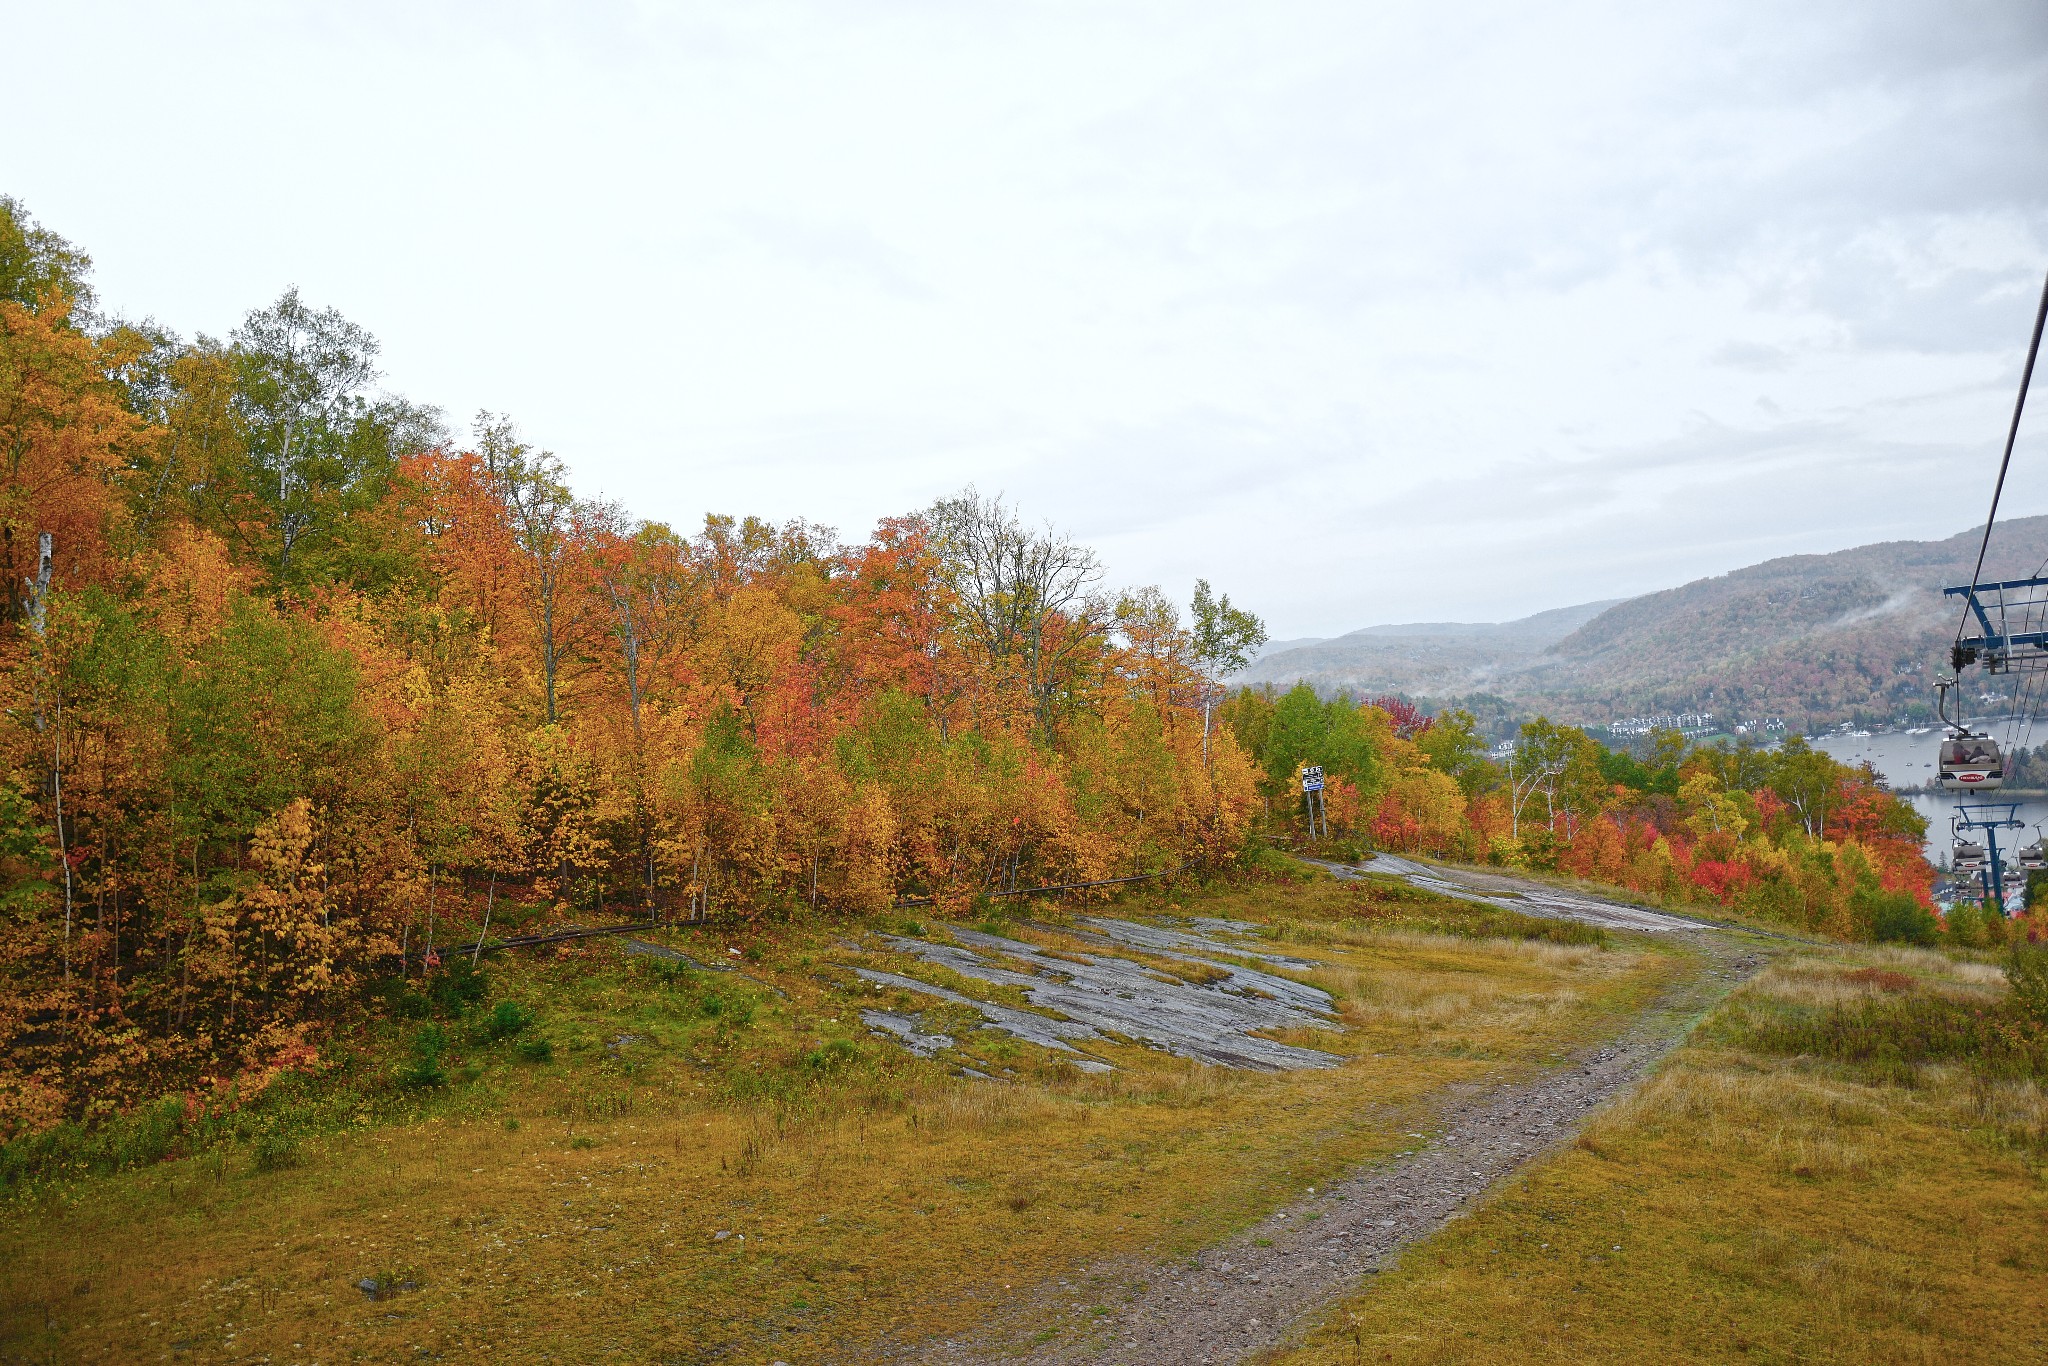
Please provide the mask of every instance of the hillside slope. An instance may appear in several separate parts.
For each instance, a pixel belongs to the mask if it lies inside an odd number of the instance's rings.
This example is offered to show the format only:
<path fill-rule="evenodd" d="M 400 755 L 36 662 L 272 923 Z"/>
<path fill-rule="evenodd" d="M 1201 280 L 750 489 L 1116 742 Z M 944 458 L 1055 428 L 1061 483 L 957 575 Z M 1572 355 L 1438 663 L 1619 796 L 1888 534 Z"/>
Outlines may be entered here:
<path fill-rule="evenodd" d="M 1505 691 L 1513 674 L 1543 665 L 1546 651 L 1616 604 L 1611 600 L 1543 612 L 1524 619 L 1502 623 L 1416 623 L 1374 626 L 1332 639 L 1282 643 L 1256 658 L 1239 681 L 1289 686 L 1304 679 L 1324 693 L 1348 690 L 1365 696 L 1391 692 L 1417 696 L 1455 695 L 1477 691 Z"/>
<path fill-rule="evenodd" d="M 1322 690 L 1443 698 L 1484 691 L 1582 723 L 1600 723 L 1626 716 L 1698 709 L 1732 721 L 1776 716 L 1809 729 L 1841 721 L 1926 714 L 1956 617 L 1939 589 L 1970 577 L 1981 528 L 1936 541 L 1890 541 L 1823 555 L 1789 556 L 1610 605 L 1591 604 L 1488 627 L 1379 627 L 1260 658 L 1244 680 L 1286 686 L 1303 679 Z M 1986 578 L 2026 577 L 2048 560 L 2048 516 L 2001 523 L 1986 563 Z"/>

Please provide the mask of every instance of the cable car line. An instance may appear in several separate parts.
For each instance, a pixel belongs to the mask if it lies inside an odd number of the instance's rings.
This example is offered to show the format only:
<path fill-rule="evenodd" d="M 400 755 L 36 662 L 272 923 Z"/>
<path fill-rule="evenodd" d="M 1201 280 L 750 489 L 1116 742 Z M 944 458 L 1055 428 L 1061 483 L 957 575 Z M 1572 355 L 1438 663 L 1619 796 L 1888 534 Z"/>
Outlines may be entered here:
<path fill-rule="evenodd" d="M 2009 755 L 2024 747 L 2025 742 L 2021 735 L 2022 725 L 2030 738 L 2033 720 L 2031 704 L 2036 687 L 2037 670 L 2015 670 L 2014 675 L 2014 687 L 2006 724 L 2006 748 Z M 2037 630 L 2044 615 L 2039 604 L 2028 604 L 2022 623 L 2025 630 L 2030 633 Z"/>
<path fill-rule="evenodd" d="M 2015 685 L 2006 734 L 2006 749 L 2010 760 L 2029 746 L 2036 718 L 2034 705 L 2038 670 L 2015 670 Z M 2048 602 L 2037 600 L 2024 606 L 2023 630 L 2029 633 L 2039 631 L 2044 621 L 2048 621 Z M 2023 377 L 2022 388 L 2015 410 L 2015 429 L 2028 387 L 2027 377 Z M 2048 557 L 2044 557 L 2042 564 L 2036 571 L 2036 579 L 2048 570 Z M 2037 318 L 2037 333 L 2033 346 L 2037 349 L 2042 326 Z M 2044 310 L 2048 310 L 2048 289 L 2044 289 Z M 2009 433 L 2007 460 L 2014 442 Z M 2029 376 L 2034 355 L 2030 349 Z M 2038 839 L 2031 848 L 2039 849 L 2040 843 Z"/>
<path fill-rule="evenodd" d="M 1936 787 L 1957 793 L 1987 791 L 2002 786 L 2011 756 L 2023 752 L 2033 733 L 2036 676 L 2048 665 L 2048 557 L 2029 579 L 1986 584 L 1982 575 L 2048 318 L 2048 280 L 2045 279 L 1977 553 L 1968 585 L 1944 590 L 1944 595 L 1963 598 L 1950 653 L 1951 674 L 1936 680 L 1938 714 L 1948 730 L 1938 749 Z M 2003 912 L 2009 871 L 2027 874 L 2048 868 L 2048 848 L 2037 827 L 2033 841 L 2001 858 L 1997 830 L 2024 830 L 2016 803 L 1977 807 L 1958 805 L 1951 816 L 1951 873 L 1981 882 L 1987 910 Z M 2014 673 L 2004 726 L 2005 752 L 1987 731 L 1970 728 L 1962 679 L 1967 666 L 1982 661 L 1988 674 Z M 1959 713 L 1952 718 L 1948 712 L 1949 688 L 1955 688 Z M 1980 633 L 1966 639 L 1974 615 Z M 2030 654 L 2015 657 L 2014 650 L 2031 646 Z"/>
<path fill-rule="evenodd" d="M 2026 360 L 1983 534 L 1970 582 L 1973 587 L 1981 582 L 1981 575 L 2020 423 L 2042 339 L 2044 323 L 2048 323 L 2048 279 L 2044 279 L 2043 290 L 2032 332 Z M 1959 647 L 1969 620 L 1969 603 L 1967 599 L 1954 639 Z"/>

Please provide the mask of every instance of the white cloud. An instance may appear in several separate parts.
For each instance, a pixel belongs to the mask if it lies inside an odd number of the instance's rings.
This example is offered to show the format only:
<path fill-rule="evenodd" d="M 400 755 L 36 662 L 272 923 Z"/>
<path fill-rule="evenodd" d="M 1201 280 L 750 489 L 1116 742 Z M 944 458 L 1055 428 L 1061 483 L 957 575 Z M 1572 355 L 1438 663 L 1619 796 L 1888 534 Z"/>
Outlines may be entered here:
<path fill-rule="evenodd" d="M 900 4 L 39 7 L 10 21 L 20 51 L 0 104 L 14 136 L 0 153 L 0 186 L 95 254 L 108 303 L 216 334 L 294 281 L 379 334 L 393 386 L 454 413 L 503 408 L 571 461 L 584 487 L 685 525 L 709 509 L 814 518 L 850 533 L 972 480 L 1099 542 L 1120 579 L 1185 589 L 1198 573 L 1267 613 L 1278 635 L 1325 634 L 1420 615 L 1502 620 L 1552 605 L 1646 590 L 1771 554 L 1958 530 L 1980 516 L 2048 241 L 2048 12 L 2036 4 L 1384 4 Z M 2015 511 L 2048 511 L 2047 443 L 2032 437 L 2011 492 Z"/>

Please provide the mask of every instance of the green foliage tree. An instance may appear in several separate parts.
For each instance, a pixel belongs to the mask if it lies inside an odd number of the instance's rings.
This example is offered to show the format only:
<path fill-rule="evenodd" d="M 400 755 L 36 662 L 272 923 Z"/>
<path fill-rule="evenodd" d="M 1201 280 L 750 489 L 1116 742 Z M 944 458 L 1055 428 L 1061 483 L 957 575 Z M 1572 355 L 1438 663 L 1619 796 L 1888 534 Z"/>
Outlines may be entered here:
<path fill-rule="evenodd" d="M 1676 796 L 1680 787 L 1677 764 L 1655 766 L 1641 762 L 1626 750 L 1614 750 L 1601 755 L 1598 762 L 1602 773 L 1609 781 L 1641 793 Z"/>
<path fill-rule="evenodd" d="M 377 503 L 386 490 L 398 456 L 444 440 L 436 414 L 398 399 L 373 397 L 378 343 L 367 331 L 331 308 L 314 311 L 293 287 L 269 307 L 250 312 L 232 336 L 233 410 L 239 422 L 242 453 L 235 492 L 251 515 L 226 521 L 265 559 L 278 586 L 288 588 L 328 579 L 351 577 L 349 534 L 353 519 Z"/>
<path fill-rule="evenodd" d="M 1233 606 L 1228 595 L 1215 595 L 1207 579 L 1197 579 L 1191 604 L 1191 645 L 1194 661 L 1202 682 L 1204 764 L 1209 763 L 1209 742 L 1213 704 L 1224 679 L 1243 670 L 1269 637 L 1263 622 L 1254 614 Z"/>
<path fill-rule="evenodd" d="M 1601 809 L 1609 782 L 1601 766 L 1606 750 L 1579 728 L 1555 723 L 1541 717 L 1522 725 L 1509 772 L 1515 835 L 1519 839 L 1525 811 L 1531 802 L 1540 797 L 1546 829 L 1569 840 L 1587 817 Z"/>
<path fill-rule="evenodd" d="M 1262 750 L 1255 752 L 1272 792 L 1284 791 L 1302 763 L 1322 765 L 1328 775 L 1347 779 L 1367 794 L 1384 787 L 1384 766 L 1374 730 L 1364 714 L 1365 709 L 1342 697 L 1325 702 L 1304 682 L 1280 697 L 1274 707 Z"/>
<path fill-rule="evenodd" d="M 313 624 L 277 615 L 260 602 L 243 597 L 235 601 L 218 634 L 200 642 L 174 675 L 168 700 L 169 790 L 175 808 L 189 813 L 189 826 L 203 841 L 229 843 L 240 840 L 267 816 L 301 794 L 331 805 L 359 778 L 370 755 L 368 723 L 357 704 L 355 667 L 349 656 L 327 644 Z"/>
<path fill-rule="evenodd" d="M 1463 708 L 1453 708 L 1436 714 L 1416 738 L 1416 743 L 1436 769 L 1454 778 L 1468 797 L 1475 795 L 1497 775 L 1497 770 L 1486 758 L 1488 747 L 1474 716 Z"/>
<path fill-rule="evenodd" d="M 92 260 L 59 235 L 35 223 L 19 200 L 0 194 L 0 299 L 36 308 L 53 295 L 70 301 L 73 325 L 86 323 L 92 316 L 97 300 L 87 280 Z"/>
<path fill-rule="evenodd" d="M 1841 782 L 1838 765 L 1827 755 L 1811 748 L 1802 736 L 1786 737 L 1769 762 L 1767 784 L 1797 814 L 1808 837 L 1818 839 L 1826 837 L 1828 820 L 1837 808 L 1840 798 Z"/>

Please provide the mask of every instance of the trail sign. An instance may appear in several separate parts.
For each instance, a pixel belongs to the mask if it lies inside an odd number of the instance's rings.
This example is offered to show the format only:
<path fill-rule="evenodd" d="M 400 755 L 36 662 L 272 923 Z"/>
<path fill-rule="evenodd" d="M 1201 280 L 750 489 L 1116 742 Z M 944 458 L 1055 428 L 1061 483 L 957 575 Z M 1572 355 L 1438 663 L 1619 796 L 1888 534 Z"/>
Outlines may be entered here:
<path fill-rule="evenodd" d="M 1322 826 L 1321 835 L 1326 838 L 1328 834 L 1326 815 L 1322 809 L 1323 803 L 1324 776 L 1322 767 L 1318 765 L 1305 765 L 1301 772 L 1301 782 L 1309 820 L 1311 838 L 1316 838 L 1318 823 Z"/>

